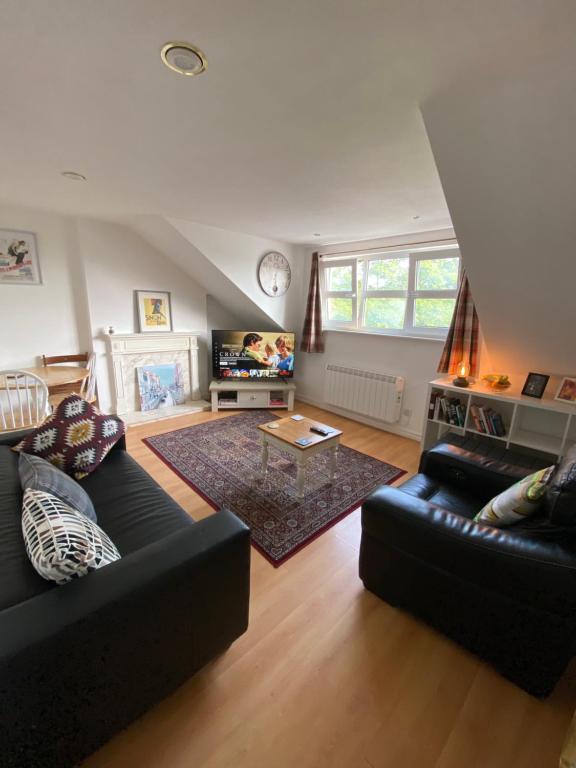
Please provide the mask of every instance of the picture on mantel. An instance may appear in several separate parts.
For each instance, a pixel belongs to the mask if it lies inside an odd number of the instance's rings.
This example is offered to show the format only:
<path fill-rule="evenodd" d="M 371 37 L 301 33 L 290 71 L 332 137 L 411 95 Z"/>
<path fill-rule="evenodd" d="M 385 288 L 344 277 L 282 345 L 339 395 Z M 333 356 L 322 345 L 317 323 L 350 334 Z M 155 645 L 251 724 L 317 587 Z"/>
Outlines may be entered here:
<path fill-rule="evenodd" d="M 179 363 L 162 364 L 137 367 L 137 373 L 141 407 L 141 411 L 149 411 L 164 408 L 168 408 L 183 404 L 185 400 L 182 368 Z"/>

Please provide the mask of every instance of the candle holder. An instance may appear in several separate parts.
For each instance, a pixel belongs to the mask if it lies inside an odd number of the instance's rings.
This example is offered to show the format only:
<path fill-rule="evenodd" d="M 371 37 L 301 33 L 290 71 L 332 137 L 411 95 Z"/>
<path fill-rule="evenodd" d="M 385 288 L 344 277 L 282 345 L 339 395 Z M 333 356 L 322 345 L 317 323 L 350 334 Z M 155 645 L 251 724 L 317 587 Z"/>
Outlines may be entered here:
<path fill-rule="evenodd" d="M 453 381 L 453 385 L 459 387 L 465 388 L 469 386 L 469 382 L 467 377 L 469 372 L 469 367 L 465 361 L 461 361 L 457 366 L 456 371 L 456 377 Z"/>

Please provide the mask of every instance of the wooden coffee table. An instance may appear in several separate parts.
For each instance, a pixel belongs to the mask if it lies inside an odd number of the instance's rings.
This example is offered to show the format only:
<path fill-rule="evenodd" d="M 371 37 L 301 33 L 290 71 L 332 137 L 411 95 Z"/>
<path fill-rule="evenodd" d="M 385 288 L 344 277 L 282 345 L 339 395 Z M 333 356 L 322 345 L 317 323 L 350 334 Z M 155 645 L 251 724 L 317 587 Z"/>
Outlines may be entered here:
<path fill-rule="evenodd" d="M 269 451 L 270 446 L 286 451 L 295 457 L 297 468 L 297 494 L 300 499 L 304 494 L 305 472 L 306 460 L 324 451 L 331 451 L 331 460 L 330 481 L 334 481 L 336 470 L 337 455 L 340 437 L 342 432 L 319 422 L 306 418 L 296 421 L 290 417 L 286 417 L 259 426 L 262 440 L 262 476 L 266 477 Z M 330 434 L 325 436 L 309 431 L 312 426 L 325 428 L 330 430 Z M 299 438 L 308 438 L 312 441 L 306 447 L 295 443 Z"/>

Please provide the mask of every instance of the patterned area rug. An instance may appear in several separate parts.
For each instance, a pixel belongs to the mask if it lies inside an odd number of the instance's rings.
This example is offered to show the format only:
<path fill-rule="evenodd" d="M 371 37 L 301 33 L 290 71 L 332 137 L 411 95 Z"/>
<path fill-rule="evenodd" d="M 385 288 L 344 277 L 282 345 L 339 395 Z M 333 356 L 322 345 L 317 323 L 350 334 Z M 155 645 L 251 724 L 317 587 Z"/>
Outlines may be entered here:
<path fill-rule="evenodd" d="M 337 477 L 332 485 L 329 480 L 329 453 L 321 454 L 307 461 L 305 495 L 299 500 L 296 494 L 296 465 L 290 456 L 271 447 L 266 480 L 262 480 L 260 473 L 261 451 L 260 433 L 257 426 L 275 419 L 269 412 L 256 410 L 147 438 L 143 441 L 175 472 L 216 509 L 228 507 L 251 528 L 253 545 L 276 567 L 331 526 L 358 507 L 374 488 L 382 484 L 390 484 L 405 473 L 401 469 L 341 445 L 338 454 Z"/>

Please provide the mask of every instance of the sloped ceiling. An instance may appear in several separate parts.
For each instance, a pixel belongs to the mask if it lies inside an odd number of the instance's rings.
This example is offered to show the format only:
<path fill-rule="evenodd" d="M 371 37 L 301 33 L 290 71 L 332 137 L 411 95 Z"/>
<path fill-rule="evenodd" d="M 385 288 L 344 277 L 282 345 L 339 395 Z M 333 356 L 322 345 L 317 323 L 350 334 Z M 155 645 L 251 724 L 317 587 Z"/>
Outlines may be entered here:
<path fill-rule="evenodd" d="M 421 108 L 477 307 L 490 359 L 496 369 L 521 372 L 576 373 L 574 330 L 576 322 L 576 51 L 573 38 L 576 27 L 576 3 L 564 4 L 562 18 L 553 15 L 534 32 L 493 58 L 490 66 L 462 72 L 460 78 L 428 100 Z"/>
<path fill-rule="evenodd" d="M 288 296 L 269 298 L 259 287 L 257 279 L 257 269 L 260 258 L 269 251 L 280 250 L 291 262 L 294 271 L 293 248 L 287 244 L 183 221 L 166 219 L 160 216 L 142 216 L 131 219 L 131 228 L 193 278 L 204 290 L 233 315 L 249 326 L 265 330 L 279 330 L 289 325 Z M 297 280 L 289 290 L 296 291 L 299 284 Z"/>
<path fill-rule="evenodd" d="M 515 41 L 532 24 L 547 24 L 563 10 L 560 0 L 193 0 L 2 0 L 0 14 L 0 67 L 2 86 L 0 133 L 0 201 L 99 218 L 121 219 L 151 213 L 295 243 L 311 243 L 317 231 L 321 243 L 355 240 L 451 226 L 450 219 L 418 107 L 423 97 L 478 59 L 488 63 L 499 46 L 514 51 Z M 208 55 L 208 71 L 196 79 L 179 76 L 160 64 L 160 47 L 176 37 L 197 44 Z M 59 175 L 64 170 L 76 170 L 89 177 L 86 184 L 72 183 Z"/>

